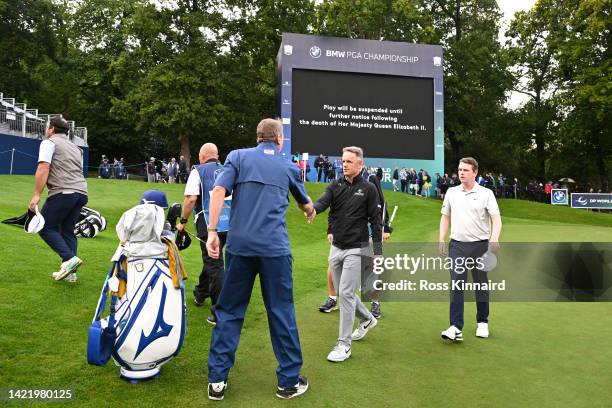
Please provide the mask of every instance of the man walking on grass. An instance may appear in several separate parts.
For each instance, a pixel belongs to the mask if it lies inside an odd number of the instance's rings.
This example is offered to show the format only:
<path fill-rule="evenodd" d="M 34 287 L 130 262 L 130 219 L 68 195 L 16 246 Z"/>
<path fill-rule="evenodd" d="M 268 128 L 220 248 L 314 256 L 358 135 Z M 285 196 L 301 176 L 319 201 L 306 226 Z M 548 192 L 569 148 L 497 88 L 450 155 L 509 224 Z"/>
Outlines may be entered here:
<path fill-rule="evenodd" d="M 500 212 L 493 192 L 489 189 L 479 185 L 475 180 L 478 173 L 478 163 L 473 157 L 467 157 L 460 160 L 458 170 L 460 185 L 448 189 L 442 205 L 439 235 L 439 251 L 442 256 L 446 256 L 446 248 L 445 241 L 450 225 L 451 229 L 448 254 L 452 261 L 451 280 L 453 285 L 450 296 L 450 327 L 440 334 L 443 339 L 451 341 L 463 341 L 463 336 L 462 332 L 464 323 L 464 295 L 461 285 L 467 281 L 467 271 L 464 266 L 467 259 L 475 260 L 483 256 L 488 250 L 494 252 L 499 249 L 499 238 L 502 226 Z M 477 321 L 476 337 L 489 338 L 488 318 L 489 314 L 489 291 L 484 289 L 476 291 Z M 487 272 L 473 267 L 472 272 L 473 281 L 482 284 L 487 283 Z M 461 262 L 456 261 L 461 258 Z"/>
<path fill-rule="evenodd" d="M 36 211 L 42 193 L 46 185 L 48 192 L 48 196 L 41 213 L 45 220 L 44 228 L 38 233 L 41 237 L 60 257 L 62 261 L 58 272 L 54 272 L 52 276 L 56 281 L 64 279 L 70 275 L 69 282 L 76 282 L 76 271 L 83 261 L 77 256 L 77 239 L 74 233 L 74 228 L 79 216 L 81 209 L 88 201 L 87 183 L 83 175 L 82 150 L 68 139 L 69 125 L 67 121 L 59 117 L 55 117 L 50 120 L 47 132 L 48 139 L 42 141 L 39 150 L 38 166 L 35 175 L 34 193 L 29 204 L 29 211 Z"/>
<path fill-rule="evenodd" d="M 362 270 L 365 266 L 364 257 L 368 255 L 369 237 L 368 222 L 371 226 L 374 256 L 382 256 L 381 210 L 379 206 L 378 194 L 374 185 L 364 180 L 361 174 L 363 166 L 363 149 L 353 146 L 344 148 L 342 157 L 343 177 L 331 183 L 321 197 L 314 205 L 316 215 L 331 207 L 329 218 L 333 220 L 328 231 L 332 242 L 329 258 L 329 264 L 332 270 L 334 286 L 339 293 L 341 310 L 338 342 L 326 358 L 333 362 L 342 362 L 350 357 L 352 341 L 360 340 L 379 322 L 363 304 L 356 293 L 361 281 Z M 355 316 L 359 318 L 358 328 L 353 332 Z"/>
<path fill-rule="evenodd" d="M 217 228 L 225 195 L 232 194 L 233 198 L 229 230 L 227 237 L 225 278 L 215 310 L 217 324 L 213 331 L 208 361 L 208 398 L 214 400 L 220 400 L 224 398 L 230 368 L 234 365 L 235 356 L 246 311 L 256 276 L 259 275 L 262 294 L 267 314 L 272 346 L 278 363 L 277 374 L 278 383 L 276 396 L 282 399 L 289 399 L 303 394 L 308 388 L 308 380 L 300 375 L 302 356 L 295 315 L 293 295 L 292 257 L 286 225 L 286 214 L 290 192 L 301 209 L 309 219 L 314 215 L 313 205 L 306 193 L 299 169 L 281 155 L 284 140 L 281 121 L 264 118 L 257 126 L 257 148 L 233 150 L 228 155 L 221 173 L 216 179 L 210 200 L 210 212 L 207 246 L 209 256 L 216 259 L 221 254 L 221 244 Z"/>

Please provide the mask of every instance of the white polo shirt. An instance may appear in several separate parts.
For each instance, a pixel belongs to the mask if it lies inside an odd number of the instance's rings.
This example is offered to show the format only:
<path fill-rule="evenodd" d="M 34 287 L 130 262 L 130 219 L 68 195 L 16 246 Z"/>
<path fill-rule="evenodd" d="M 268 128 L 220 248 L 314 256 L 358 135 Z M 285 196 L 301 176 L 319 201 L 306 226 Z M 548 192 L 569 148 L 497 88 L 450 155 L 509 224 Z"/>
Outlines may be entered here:
<path fill-rule="evenodd" d="M 499 208 L 494 195 L 490 189 L 481 186 L 476 183 L 471 191 L 466 191 L 462 185 L 449 188 L 445 196 L 441 211 L 443 215 L 451 216 L 451 239 L 462 242 L 473 242 L 489 239 L 491 234 L 490 217 L 492 215 L 500 214 Z"/>
<path fill-rule="evenodd" d="M 196 196 L 200 195 L 200 189 L 201 183 L 199 174 L 197 169 L 193 168 L 190 173 L 185 187 L 184 195 L 187 196 L 189 195 Z"/>

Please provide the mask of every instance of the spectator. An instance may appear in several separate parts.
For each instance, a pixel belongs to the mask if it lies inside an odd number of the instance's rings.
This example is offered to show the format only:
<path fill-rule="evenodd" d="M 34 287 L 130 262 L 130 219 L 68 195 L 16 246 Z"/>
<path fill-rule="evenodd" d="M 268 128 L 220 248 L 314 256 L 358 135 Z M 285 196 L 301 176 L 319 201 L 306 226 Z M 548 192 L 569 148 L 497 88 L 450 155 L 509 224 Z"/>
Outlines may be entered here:
<path fill-rule="evenodd" d="M 401 192 L 407 192 L 408 188 L 407 182 L 408 172 L 406 168 L 407 167 L 402 167 L 401 171 L 400 172 L 400 182 Z"/>
<path fill-rule="evenodd" d="M 325 164 L 324 162 L 325 170 L 325 181 L 328 182 L 333 179 L 334 175 L 334 172 L 333 165 L 330 160 L 328 156 L 325 156 Z"/>
<path fill-rule="evenodd" d="M 421 196 L 422 194 L 423 182 L 424 184 L 423 177 L 423 169 L 420 169 L 416 176 L 417 192 L 416 196 Z"/>
<path fill-rule="evenodd" d="M 113 170 L 114 174 L 115 179 L 125 179 L 127 176 L 127 172 L 124 163 L 124 159 L 122 156 Z"/>
<path fill-rule="evenodd" d="M 549 181 L 545 186 L 544 191 L 545 195 L 545 199 L 547 203 L 549 203 L 551 202 L 550 197 L 551 199 L 551 192 L 553 187 L 552 182 L 553 181 Z M 592 188 L 590 192 L 592 192 L 593 189 Z"/>
<path fill-rule="evenodd" d="M 416 193 L 416 173 L 414 169 L 415 168 L 410 168 L 407 174 L 408 192 L 413 195 L 417 194 Z"/>
<path fill-rule="evenodd" d="M 440 198 L 443 200 L 448 190 L 451 186 L 452 181 L 450 177 L 449 178 L 448 173 L 445 173 L 443 178 L 442 181 L 440 192 Z"/>
<path fill-rule="evenodd" d="M 506 192 L 507 194 L 506 187 L 506 181 L 507 183 L 506 176 L 505 178 L 501 172 L 498 176 L 498 180 L 499 196 L 502 198 L 506 198 Z"/>
<path fill-rule="evenodd" d="M 316 181 L 321 183 L 321 180 L 325 181 L 325 164 L 324 166 L 325 160 L 323 154 L 321 154 L 315 159 L 314 163 L 314 167 L 317 173 L 317 177 Z"/>
<path fill-rule="evenodd" d="M 147 182 L 152 183 L 156 182 L 156 176 L 157 172 L 155 162 L 155 158 L 151 157 L 149 161 L 145 166 L 145 170 L 147 178 Z"/>
<path fill-rule="evenodd" d="M 394 192 L 399 191 L 398 185 L 399 175 L 398 167 L 396 166 L 394 169 L 392 177 L 393 190 Z"/>
<path fill-rule="evenodd" d="M 435 190 L 436 192 L 436 196 L 439 197 L 441 196 L 441 190 L 443 182 L 443 177 L 438 173 L 436 173 L 436 186 Z"/>
<path fill-rule="evenodd" d="M 334 162 L 335 179 L 340 179 L 342 176 L 342 160 L 339 158 L 337 158 Z"/>
<path fill-rule="evenodd" d="M 382 183 L 383 177 L 383 171 L 381 167 L 378 167 L 376 171 L 376 176 Z"/>
<path fill-rule="evenodd" d="M 423 170 L 423 176 L 422 174 L 423 180 L 423 185 L 424 193 L 425 197 L 429 198 L 430 196 L 430 190 L 432 186 L 431 179 L 432 178 L 428 175 L 427 171 Z"/>
<path fill-rule="evenodd" d="M 112 169 L 107 157 L 103 154 L 102 159 L 102 160 L 98 168 L 98 178 L 110 179 L 112 176 Z"/>
<path fill-rule="evenodd" d="M 167 168 L 166 166 L 162 164 L 160 171 L 158 174 L 159 176 L 159 182 L 166 183 L 170 182 L 169 181 L 168 175 Z"/>
<path fill-rule="evenodd" d="M 188 173 L 188 164 L 183 155 L 181 155 L 179 159 L 179 170 L 177 180 L 178 183 L 182 183 L 185 184 L 187 179 Z"/>
<path fill-rule="evenodd" d="M 168 179 L 169 183 L 176 183 L 178 174 L 179 172 L 179 166 L 174 157 L 172 157 L 168 166 Z"/>

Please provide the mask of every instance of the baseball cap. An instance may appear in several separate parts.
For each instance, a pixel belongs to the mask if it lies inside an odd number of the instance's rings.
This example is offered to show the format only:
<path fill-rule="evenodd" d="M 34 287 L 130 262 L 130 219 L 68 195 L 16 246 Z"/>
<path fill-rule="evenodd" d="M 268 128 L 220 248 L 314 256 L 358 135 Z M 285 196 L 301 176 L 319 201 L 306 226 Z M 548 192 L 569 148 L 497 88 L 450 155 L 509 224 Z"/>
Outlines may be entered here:
<path fill-rule="evenodd" d="M 139 204 L 154 204 L 160 207 L 164 208 L 168 208 L 168 204 L 167 199 L 165 193 L 159 190 L 148 190 L 143 193 L 140 199 Z"/>

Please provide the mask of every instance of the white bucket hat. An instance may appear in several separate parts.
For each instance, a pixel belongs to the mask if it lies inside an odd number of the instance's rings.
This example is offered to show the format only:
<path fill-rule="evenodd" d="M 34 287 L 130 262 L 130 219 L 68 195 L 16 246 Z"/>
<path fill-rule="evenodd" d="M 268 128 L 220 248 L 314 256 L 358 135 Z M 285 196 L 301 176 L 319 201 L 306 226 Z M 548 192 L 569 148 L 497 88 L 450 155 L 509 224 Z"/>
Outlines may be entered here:
<path fill-rule="evenodd" d="M 24 227 L 25 232 L 30 233 L 37 233 L 41 231 L 44 227 L 45 223 L 45 219 L 39 211 L 38 206 L 36 206 L 34 211 L 28 210 Z"/>

